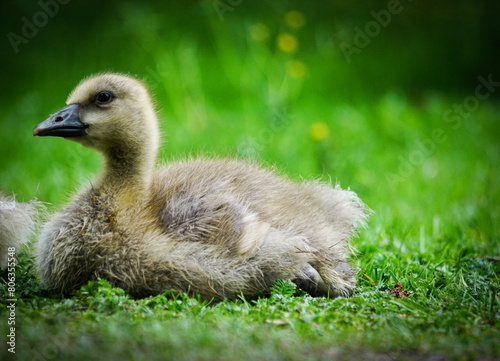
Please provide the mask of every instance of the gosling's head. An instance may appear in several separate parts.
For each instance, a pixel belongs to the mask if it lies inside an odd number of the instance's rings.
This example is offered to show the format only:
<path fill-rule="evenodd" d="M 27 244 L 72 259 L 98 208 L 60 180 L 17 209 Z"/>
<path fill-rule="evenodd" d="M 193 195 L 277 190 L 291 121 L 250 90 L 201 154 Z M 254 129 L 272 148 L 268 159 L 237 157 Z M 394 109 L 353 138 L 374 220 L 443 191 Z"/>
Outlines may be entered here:
<path fill-rule="evenodd" d="M 115 149 L 132 149 L 136 150 L 143 147 L 156 148 L 159 141 L 157 120 L 149 94 L 142 82 L 126 75 L 108 73 L 85 78 L 73 91 L 66 102 L 67 106 L 57 112 L 35 127 L 33 134 L 40 136 L 55 136 L 67 138 L 82 144 L 87 147 L 96 149 L 105 153 Z"/>

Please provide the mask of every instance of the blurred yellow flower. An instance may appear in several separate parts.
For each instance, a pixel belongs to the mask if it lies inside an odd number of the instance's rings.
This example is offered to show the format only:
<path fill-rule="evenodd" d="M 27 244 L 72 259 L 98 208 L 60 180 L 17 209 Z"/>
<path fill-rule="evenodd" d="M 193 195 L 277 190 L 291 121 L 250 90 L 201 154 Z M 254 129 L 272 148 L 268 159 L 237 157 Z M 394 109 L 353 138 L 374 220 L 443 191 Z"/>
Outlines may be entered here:
<path fill-rule="evenodd" d="M 307 66 L 303 62 L 296 60 L 291 60 L 286 63 L 286 71 L 288 76 L 295 79 L 300 80 L 302 80 L 307 74 L 308 70 Z"/>
<path fill-rule="evenodd" d="M 299 28 L 303 26 L 304 26 L 305 22 L 306 22 L 304 14 L 298 11 L 294 10 L 289 12 L 285 14 L 285 21 L 290 27 L 295 28 Z"/>
<path fill-rule="evenodd" d="M 298 42 L 296 38 L 292 35 L 285 33 L 278 35 L 277 42 L 278 46 L 282 51 L 287 53 L 291 53 L 296 51 L 298 47 Z"/>
<path fill-rule="evenodd" d="M 311 127 L 310 131 L 311 137 L 315 140 L 320 141 L 326 138 L 330 135 L 330 131 L 328 125 L 324 122 L 316 122 L 311 125 Z"/>
<path fill-rule="evenodd" d="M 256 41 L 262 41 L 266 40 L 269 36 L 269 31 L 268 27 L 261 23 L 257 23 L 252 25 L 251 25 L 249 30 L 251 38 Z"/>

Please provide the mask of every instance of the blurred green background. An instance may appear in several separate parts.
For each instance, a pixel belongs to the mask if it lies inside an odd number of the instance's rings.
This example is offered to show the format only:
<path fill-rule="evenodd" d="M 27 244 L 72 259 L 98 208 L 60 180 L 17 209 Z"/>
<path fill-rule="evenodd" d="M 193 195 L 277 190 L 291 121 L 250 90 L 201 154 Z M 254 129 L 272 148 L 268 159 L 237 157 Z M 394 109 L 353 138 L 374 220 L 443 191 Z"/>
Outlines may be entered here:
<path fill-rule="evenodd" d="M 483 100 L 476 98 L 479 77 L 499 82 L 498 49 L 500 42 L 500 3 L 491 1 L 331 1 L 326 2 L 225 0 L 219 1 L 95 2 L 42 0 L 1 3 L 1 79 L 0 188 L 21 200 L 38 199 L 60 207 L 77 187 L 99 170 L 100 157 L 92 151 L 60 138 L 32 138 L 32 127 L 63 106 L 69 93 L 84 76 L 105 71 L 125 72 L 145 79 L 155 97 L 165 139 L 160 159 L 164 162 L 190 153 L 248 157 L 277 168 L 294 179 L 323 177 L 353 188 L 377 214 L 373 227 L 421 231 L 439 233 L 439 223 L 475 226 L 480 246 L 498 249 L 499 85 L 482 88 Z"/>

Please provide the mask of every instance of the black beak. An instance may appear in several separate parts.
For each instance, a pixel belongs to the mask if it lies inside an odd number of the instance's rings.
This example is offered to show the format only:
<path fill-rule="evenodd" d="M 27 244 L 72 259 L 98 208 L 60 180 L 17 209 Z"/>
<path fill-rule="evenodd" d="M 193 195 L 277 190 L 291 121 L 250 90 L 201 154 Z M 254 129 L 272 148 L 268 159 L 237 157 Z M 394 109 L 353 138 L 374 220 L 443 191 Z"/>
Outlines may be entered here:
<path fill-rule="evenodd" d="M 33 135 L 44 136 L 75 137 L 83 136 L 87 134 L 85 129 L 89 126 L 80 121 L 79 116 L 79 112 L 80 104 L 70 104 L 57 112 L 41 123 L 34 128 Z"/>

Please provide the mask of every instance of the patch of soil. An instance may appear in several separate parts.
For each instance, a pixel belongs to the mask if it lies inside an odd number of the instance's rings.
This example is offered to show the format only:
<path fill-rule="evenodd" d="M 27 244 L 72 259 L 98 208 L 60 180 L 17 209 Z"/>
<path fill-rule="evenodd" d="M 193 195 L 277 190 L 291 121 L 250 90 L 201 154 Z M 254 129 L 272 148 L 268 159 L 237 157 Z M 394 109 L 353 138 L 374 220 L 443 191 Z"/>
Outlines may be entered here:
<path fill-rule="evenodd" d="M 402 290 L 402 286 L 400 282 L 398 282 L 393 290 L 390 291 L 390 294 L 397 298 L 401 299 L 401 298 L 410 296 L 409 295 L 409 291 L 407 290 Z"/>

